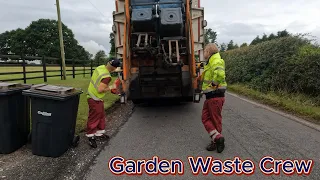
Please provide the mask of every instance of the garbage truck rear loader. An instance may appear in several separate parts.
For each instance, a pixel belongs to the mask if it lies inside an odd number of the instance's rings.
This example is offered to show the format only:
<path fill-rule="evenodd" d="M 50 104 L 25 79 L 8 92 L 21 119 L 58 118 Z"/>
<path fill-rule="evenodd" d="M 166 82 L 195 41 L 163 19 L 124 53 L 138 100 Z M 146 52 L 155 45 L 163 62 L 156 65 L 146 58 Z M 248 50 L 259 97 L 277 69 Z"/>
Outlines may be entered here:
<path fill-rule="evenodd" d="M 115 39 L 116 57 L 123 60 L 122 74 L 123 86 L 127 99 L 137 103 L 148 100 L 172 98 L 183 101 L 192 102 L 199 102 L 200 98 L 197 92 L 197 78 L 195 56 L 197 55 L 202 62 L 203 58 L 204 28 L 207 22 L 204 19 L 204 10 L 200 6 L 200 0 L 115 0 L 116 11 L 113 12 L 113 31 Z"/>

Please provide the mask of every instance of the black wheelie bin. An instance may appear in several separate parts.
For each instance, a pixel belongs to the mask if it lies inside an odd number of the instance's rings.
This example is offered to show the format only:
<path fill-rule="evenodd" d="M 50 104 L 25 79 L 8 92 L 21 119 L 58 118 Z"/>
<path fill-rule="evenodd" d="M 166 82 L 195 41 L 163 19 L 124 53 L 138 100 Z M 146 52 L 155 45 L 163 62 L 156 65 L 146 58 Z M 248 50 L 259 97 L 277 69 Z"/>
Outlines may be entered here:
<path fill-rule="evenodd" d="M 0 82 L 0 154 L 9 154 L 19 149 L 28 142 L 28 136 L 30 132 L 30 108 L 29 104 L 28 99 L 22 95 L 22 91 L 30 88 L 30 86 L 25 84 L 6 82 Z"/>
<path fill-rule="evenodd" d="M 77 146 L 79 140 L 79 136 L 75 136 L 75 129 L 78 110 L 80 95 L 83 91 L 72 87 L 56 86 L 44 84 L 33 85 L 29 90 L 23 91 L 23 95 L 30 97 L 31 103 L 31 111 L 32 129 L 31 133 L 32 143 L 32 152 L 34 155 L 48 157 L 58 157 L 62 155 L 72 146 Z"/>

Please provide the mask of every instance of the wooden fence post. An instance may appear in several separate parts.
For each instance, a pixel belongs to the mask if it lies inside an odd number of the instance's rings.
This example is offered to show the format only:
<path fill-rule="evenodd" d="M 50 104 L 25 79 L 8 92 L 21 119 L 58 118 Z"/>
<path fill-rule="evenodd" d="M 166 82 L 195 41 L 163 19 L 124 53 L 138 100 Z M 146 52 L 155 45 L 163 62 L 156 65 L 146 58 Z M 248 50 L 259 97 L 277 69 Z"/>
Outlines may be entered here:
<path fill-rule="evenodd" d="M 61 80 L 63 80 L 63 73 L 62 60 L 60 62 L 60 70 L 61 76 Z"/>
<path fill-rule="evenodd" d="M 75 78 L 75 61 L 76 60 L 72 59 L 72 68 L 73 74 L 73 78 Z"/>
<path fill-rule="evenodd" d="M 93 61 L 92 59 L 90 63 L 91 76 L 92 78 L 93 70 Z"/>
<path fill-rule="evenodd" d="M 26 83 L 26 64 L 25 59 L 22 54 L 21 56 L 22 61 L 23 65 L 22 63 L 23 71 L 23 78 L 25 85 Z"/>
<path fill-rule="evenodd" d="M 83 77 L 85 77 L 85 65 L 83 61 Z"/>
<path fill-rule="evenodd" d="M 46 60 L 44 56 L 42 56 L 43 72 L 44 78 L 44 82 L 47 82 L 47 78 L 46 65 Z"/>

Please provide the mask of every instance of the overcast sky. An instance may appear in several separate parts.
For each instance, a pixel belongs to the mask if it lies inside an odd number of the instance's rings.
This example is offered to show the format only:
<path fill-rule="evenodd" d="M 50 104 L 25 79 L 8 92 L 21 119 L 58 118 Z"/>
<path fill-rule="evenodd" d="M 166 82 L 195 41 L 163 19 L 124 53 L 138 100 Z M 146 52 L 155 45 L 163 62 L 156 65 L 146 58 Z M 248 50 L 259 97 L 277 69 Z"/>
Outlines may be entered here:
<path fill-rule="evenodd" d="M 268 34 L 286 29 L 292 33 L 310 33 L 320 39 L 320 21 L 318 20 L 320 16 L 320 0 L 240 0 L 227 0 L 223 1 L 207 0 L 201 0 L 201 6 L 205 7 L 205 18 L 208 22 L 208 26 L 218 33 L 218 43 L 228 42 L 232 39 L 236 43 L 240 44 L 244 42 L 249 43 L 258 35 Z M 115 5 L 114 0 L 60 0 L 61 12 L 63 23 L 73 30 L 76 38 L 88 51 L 94 54 L 100 49 L 104 50 L 108 53 L 110 48 L 109 41 L 109 33 L 111 32 L 112 20 L 112 13 L 115 9 Z M 29 25 L 31 21 L 43 18 L 57 19 L 55 0 L 0 0 L 0 33 L 17 28 L 24 28 Z"/>

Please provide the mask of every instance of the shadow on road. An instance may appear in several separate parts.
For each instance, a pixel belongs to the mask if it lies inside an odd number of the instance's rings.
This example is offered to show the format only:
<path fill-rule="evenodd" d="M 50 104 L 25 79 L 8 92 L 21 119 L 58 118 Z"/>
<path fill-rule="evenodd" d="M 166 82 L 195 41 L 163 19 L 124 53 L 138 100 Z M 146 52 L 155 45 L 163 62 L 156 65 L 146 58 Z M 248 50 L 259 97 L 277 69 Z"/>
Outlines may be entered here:
<path fill-rule="evenodd" d="M 151 101 L 148 101 L 143 103 L 137 104 L 135 104 L 136 107 L 151 108 L 168 107 L 182 107 L 187 105 L 191 103 L 189 102 L 183 102 L 175 100 L 155 100 Z"/>

